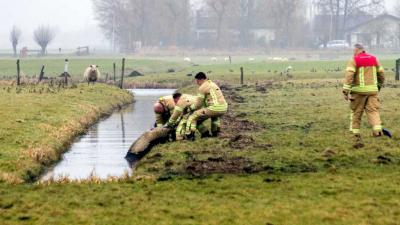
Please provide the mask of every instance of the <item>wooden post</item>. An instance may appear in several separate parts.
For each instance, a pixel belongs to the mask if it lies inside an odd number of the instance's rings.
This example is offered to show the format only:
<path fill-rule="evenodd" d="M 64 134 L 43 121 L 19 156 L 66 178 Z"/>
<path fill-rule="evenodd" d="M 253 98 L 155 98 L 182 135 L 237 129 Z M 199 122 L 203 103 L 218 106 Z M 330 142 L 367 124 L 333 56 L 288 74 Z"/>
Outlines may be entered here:
<path fill-rule="evenodd" d="M 17 65 L 17 85 L 20 85 L 20 59 L 18 59 L 16 63 Z"/>
<path fill-rule="evenodd" d="M 116 81 L 116 64 L 114 61 L 113 66 L 113 78 L 115 84 Z"/>
<path fill-rule="evenodd" d="M 232 60 L 231 56 L 229 56 L 229 60 L 230 64 L 232 64 Z"/>
<path fill-rule="evenodd" d="M 106 73 L 105 82 L 106 83 L 107 83 L 109 75 L 109 73 Z"/>
<path fill-rule="evenodd" d="M 122 61 L 122 66 L 121 70 L 122 68 L 121 75 L 121 79 L 120 88 L 123 89 L 124 74 L 125 70 L 125 58 L 123 58 Z"/>
<path fill-rule="evenodd" d="M 69 63 L 68 59 L 65 59 L 64 75 L 64 81 L 65 85 L 68 85 L 68 67 Z"/>
<path fill-rule="evenodd" d="M 39 82 L 42 81 L 43 77 L 44 79 L 44 73 L 45 65 L 42 65 L 42 66 L 39 76 L 39 81 L 38 79 Z"/>
<path fill-rule="evenodd" d="M 240 84 L 243 85 L 244 83 L 244 70 L 242 66 L 240 69 L 241 73 L 240 80 Z"/>
<path fill-rule="evenodd" d="M 400 59 L 397 59 L 396 62 L 396 71 L 395 80 L 398 81 L 400 80 Z"/>

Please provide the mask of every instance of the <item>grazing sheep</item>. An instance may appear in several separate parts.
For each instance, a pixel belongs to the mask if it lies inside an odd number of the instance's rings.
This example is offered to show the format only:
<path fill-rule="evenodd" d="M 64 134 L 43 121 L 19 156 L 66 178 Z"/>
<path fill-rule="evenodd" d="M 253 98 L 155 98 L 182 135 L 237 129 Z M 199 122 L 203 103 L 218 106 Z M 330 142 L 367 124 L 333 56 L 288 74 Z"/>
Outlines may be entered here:
<path fill-rule="evenodd" d="M 187 62 L 191 62 L 191 59 L 189 57 L 185 57 L 183 60 Z"/>
<path fill-rule="evenodd" d="M 88 86 L 89 85 L 91 81 L 93 85 L 100 77 L 100 73 L 97 65 L 91 65 L 85 70 L 84 75 L 84 79 L 88 82 Z"/>

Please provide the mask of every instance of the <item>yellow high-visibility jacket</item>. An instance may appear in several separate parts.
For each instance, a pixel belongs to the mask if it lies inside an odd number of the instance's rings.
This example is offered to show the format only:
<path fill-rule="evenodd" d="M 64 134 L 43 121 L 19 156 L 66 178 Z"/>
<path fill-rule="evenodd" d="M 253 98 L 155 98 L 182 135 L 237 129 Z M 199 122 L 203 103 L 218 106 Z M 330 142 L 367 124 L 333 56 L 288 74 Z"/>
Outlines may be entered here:
<path fill-rule="evenodd" d="M 168 123 L 171 124 L 176 124 L 183 114 L 186 113 L 187 109 L 196 102 L 196 96 L 185 94 L 183 94 L 180 98 L 178 102 L 176 104 L 172 114 L 170 118 Z"/>
<path fill-rule="evenodd" d="M 377 94 L 379 88 L 383 87 L 385 79 L 384 74 L 384 69 L 377 60 L 375 56 L 367 54 L 364 52 L 357 55 L 351 60 L 349 61 L 347 65 L 344 83 L 343 87 L 343 91 L 349 93 L 366 94 L 364 95 Z"/>
<path fill-rule="evenodd" d="M 165 112 L 162 114 L 155 113 L 156 119 L 156 123 L 157 127 L 161 127 L 166 123 L 167 123 L 169 119 L 172 112 L 174 111 L 175 103 L 173 99 L 172 95 L 167 95 L 169 96 L 166 96 L 159 98 L 158 102 L 162 104 Z"/>
<path fill-rule="evenodd" d="M 206 80 L 199 88 L 196 103 L 190 107 L 194 110 L 200 109 L 202 107 L 206 107 L 211 110 L 214 111 L 219 112 L 223 112 L 227 111 L 228 105 L 225 99 L 221 90 L 215 83 L 210 80 Z"/>

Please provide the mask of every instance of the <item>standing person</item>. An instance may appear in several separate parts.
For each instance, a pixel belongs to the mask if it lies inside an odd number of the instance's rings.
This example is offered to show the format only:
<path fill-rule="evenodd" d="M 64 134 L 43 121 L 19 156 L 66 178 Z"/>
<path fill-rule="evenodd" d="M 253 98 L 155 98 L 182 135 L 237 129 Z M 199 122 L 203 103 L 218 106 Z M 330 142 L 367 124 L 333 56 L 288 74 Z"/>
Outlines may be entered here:
<path fill-rule="evenodd" d="M 156 127 L 163 127 L 168 121 L 174 109 L 175 105 L 172 94 L 167 96 L 161 97 L 153 106 L 156 119 L 155 126 Z"/>
<path fill-rule="evenodd" d="M 227 111 L 228 105 L 225 99 L 221 90 L 215 83 L 208 79 L 205 73 L 199 71 L 195 77 L 196 84 L 199 86 L 197 99 L 195 104 L 190 107 L 193 113 L 188 119 L 188 128 L 185 132 L 189 139 L 193 139 L 196 130 L 198 129 L 202 136 L 209 136 L 208 130 L 205 131 L 202 127 L 205 126 L 201 123 L 211 117 L 211 130 L 212 136 L 217 136 L 220 131 L 220 117 L 224 115 Z"/>
<path fill-rule="evenodd" d="M 380 102 L 378 98 L 378 93 L 383 86 L 385 81 L 383 68 L 378 61 L 375 56 L 366 53 L 366 52 L 362 44 L 356 44 L 354 47 L 354 57 L 349 61 L 347 65 L 343 90 L 344 97 L 346 101 L 350 101 L 350 107 L 352 111 L 351 117 L 350 130 L 354 136 L 354 143 L 353 147 L 358 148 L 364 147 L 361 137 L 360 131 L 361 119 L 365 110 L 369 123 L 372 127 L 373 131 L 373 137 L 378 137 L 383 135 L 382 129 L 382 125 L 379 112 L 380 106 Z"/>

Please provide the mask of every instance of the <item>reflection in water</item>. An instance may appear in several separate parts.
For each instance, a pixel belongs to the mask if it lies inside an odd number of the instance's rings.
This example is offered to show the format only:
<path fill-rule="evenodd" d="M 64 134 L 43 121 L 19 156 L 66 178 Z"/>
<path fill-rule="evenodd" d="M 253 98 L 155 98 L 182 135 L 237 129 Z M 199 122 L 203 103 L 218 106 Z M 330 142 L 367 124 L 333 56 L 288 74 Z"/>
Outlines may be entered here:
<path fill-rule="evenodd" d="M 109 176 L 120 176 L 127 172 L 132 171 L 124 158 L 131 144 L 145 131 L 151 128 L 154 123 L 154 114 L 152 110 L 153 103 L 161 96 L 170 94 L 175 90 L 167 89 L 136 89 L 132 90 L 135 95 L 135 104 L 124 109 L 114 113 L 108 118 L 101 121 L 90 128 L 87 133 L 76 140 L 67 153 L 64 154 L 62 160 L 47 174 L 41 179 L 55 178 L 63 176 L 67 176 L 72 179 L 80 179 L 89 177 L 92 173 L 101 178 L 106 178 Z"/>

